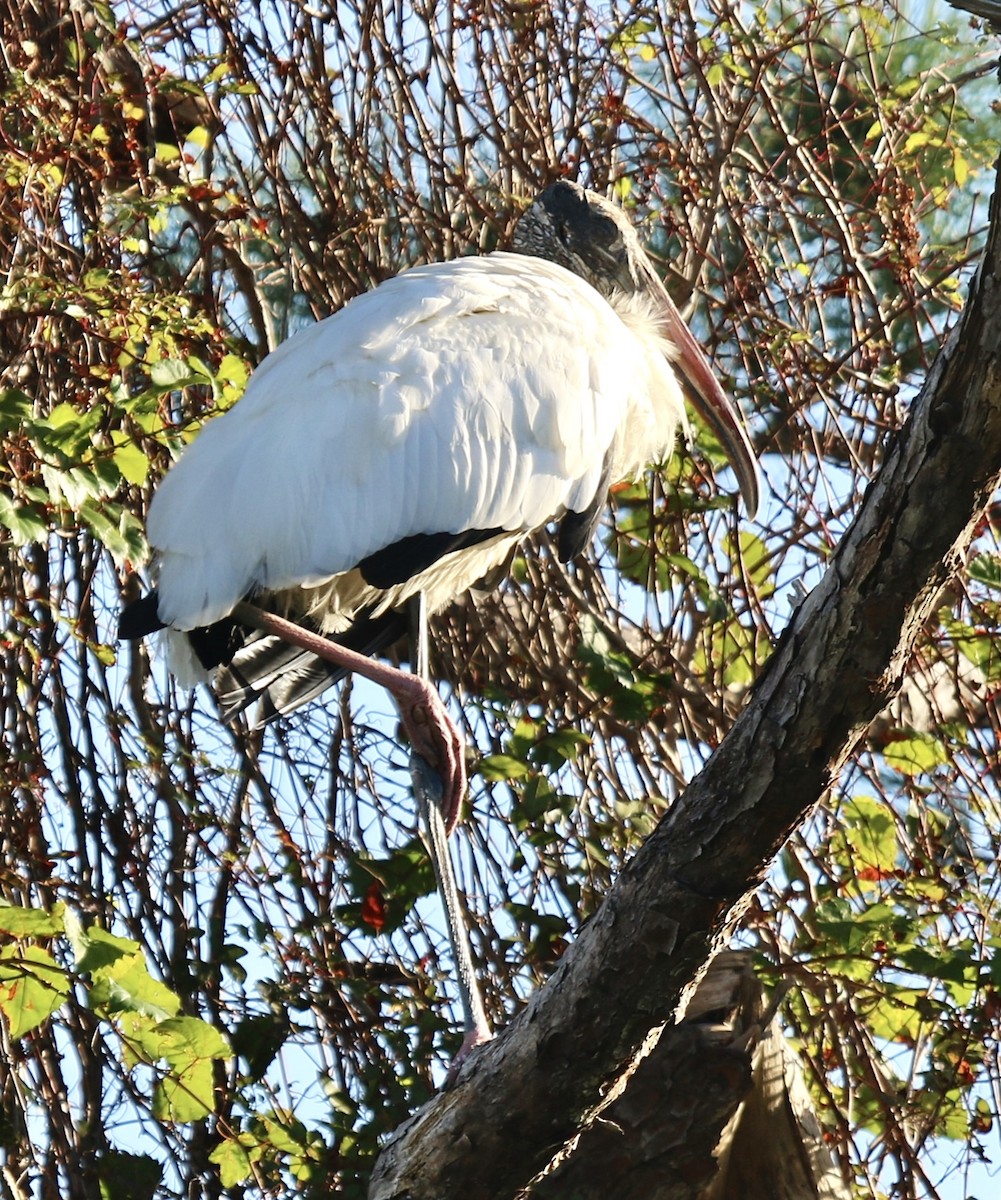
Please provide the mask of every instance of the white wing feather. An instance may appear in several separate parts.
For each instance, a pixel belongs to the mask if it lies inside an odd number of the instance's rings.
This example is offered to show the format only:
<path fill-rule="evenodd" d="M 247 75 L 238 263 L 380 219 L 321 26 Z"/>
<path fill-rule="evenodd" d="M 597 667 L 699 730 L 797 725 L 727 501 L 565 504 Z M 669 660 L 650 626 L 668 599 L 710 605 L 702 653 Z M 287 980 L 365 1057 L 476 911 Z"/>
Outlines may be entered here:
<path fill-rule="evenodd" d="M 510 253 L 414 268 L 350 302 L 342 311 L 289 339 L 261 364 L 235 409 L 208 425 L 164 480 L 151 504 L 147 532 L 156 551 L 160 617 L 175 628 L 188 629 L 217 620 L 253 588 L 280 590 L 346 573 L 367 556 L 413 534 L 500 528 L 517 533 L 534 529 L 568 508 L 580 512 L 594 496 L 607 450 L 615 444 L 617 474 L 631 473 L 669 448 L 683 411 L 680 393 L 657 339 L 638 324 L 635 333 L 589 285 L 555 264 Z"/>

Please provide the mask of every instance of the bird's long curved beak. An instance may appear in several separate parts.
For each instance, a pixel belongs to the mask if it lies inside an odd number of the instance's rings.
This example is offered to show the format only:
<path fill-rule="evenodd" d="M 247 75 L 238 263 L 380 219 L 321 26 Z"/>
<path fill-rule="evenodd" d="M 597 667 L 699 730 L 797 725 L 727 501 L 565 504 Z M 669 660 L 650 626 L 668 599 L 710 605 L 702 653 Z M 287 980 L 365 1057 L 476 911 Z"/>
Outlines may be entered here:
<path fill-rule="evenodd" d="M 690 331 L 660 280 L 655 275 L 653 281 L 664 324 L 664 333 L 677 349 L 676 364 L 688 385 L 687 391 L 694 407 L 718 437 L 736 475 L 747 516 L 753 519 L 759 507 L 761 488 L 760 470 L 740 412 L 723 391 L 704 353 Z"/>

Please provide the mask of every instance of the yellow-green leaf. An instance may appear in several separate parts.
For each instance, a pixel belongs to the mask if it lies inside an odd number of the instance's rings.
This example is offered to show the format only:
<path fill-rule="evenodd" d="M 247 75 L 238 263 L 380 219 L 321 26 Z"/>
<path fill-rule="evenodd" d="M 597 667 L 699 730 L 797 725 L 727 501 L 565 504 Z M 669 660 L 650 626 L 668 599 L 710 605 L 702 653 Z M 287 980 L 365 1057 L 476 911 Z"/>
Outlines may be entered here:
<path fill-rule="evenodd" d="M 215 1027 L 196 1017 L 180 1016 L 161 1021 L 155 1029 L 162 1042 L 161 1054 L 172 1067 L 183 1068 L 194 1061 L 204 1059 L 229 1059 L 232 1053 L 226 1039 Z"/>
<path fill-rule="evenodd" d="M 193 127 L 186 135 L 186 140 L 195 144 L 203 148 L 207 147 L 211 141 L 211 132 L 204 126 L 199 125 Z"/>
<path fill-rule="evenodd" d="M 157 142 L 155 150 L 155 157 L 157 161 L 168 164 L 176 161 L 182 156 L 176 144 Z"/>
<path fill-rule="evenodd" d="M 154 1094 L 153 1108 L 156 1119 L 182 1123 L 203 1119 L 214 1111 L 213 1065 L 210 1059 L 193 1063 L 186 1070 L 177 1073 L 171 1072 L 158 1084 Z"/>
<path fill-rule="evenodd" d="M 90 993 L 91 1006 L 98 1010 L 104 1009 L 108 1013 L 134 1012 L 160 1020 L 173 1016 L 180 1009 L 180 1002 L 175 993 L 150 975 L 146 962 L 137 944 L 95 928 L 78 937 L 78 970 L 91 973 L 93 981 Z"/>
<path fill-rule="evenodd" d="M 925 1017 L 920 1006 L 926 997 L 926 991 L 899 987 L 895 987 L 884 994 L 880 994 L 877 1002 L 866 1014 L 866 1023 L 870 1031 L 880 1040 L 915 1044 Z"/>
<path fill-rule="evenodd" d="M 246 1149 L 235 1139 L 225 1139 L 214 1148 L 209 1157 L 210 1161 L 220 1168 L 220 1181 L 223 1187 L 231 1187 L 240 1183 L 251 1174 L 251 1159 Z"/>
<path fill-rule="evenodd" d="M 953 169 L 955 181 L 958 187 L 962 187 L 965 183 L 969 175 L 969 165 L 966 159 L 958 149 L 954 149 L 953 154 Z"/>
<path fill-rule="evenodd" d="M 868 796 L 859 796 L 842 804 L 840 813 L 844 826 L 844 837 L 853 850 L 853 865 L 857 873 L 868 869 L 881 875 L 894 869 L 897 860 L 898 842 L 894 820 L 885 806 Z"/>
<path fill-rule="evenodd" d="M 51 954 L 38 946 L 5 946 L 0 949 L 0 1009 L 8 1020 L 12 1037 L 19 1038 L 37 1027 L 59 1008 L 70 991 L 69 981 L 64 970 L 57 965 Z"/>
<path fill-rule="evenodd" d="M 51 911 L 10 905 L 5 902 L 0 902 L 0 930 L 19 938 L 51 936 L 61 934 L 65 927 L 65 904 L 57 903 Z"/>
<path fill-rule="evenodd" d="M 131 442 L 118 446 L 113 455 L 113 461 L 123 477 L 129 482 L 136 485 L 142 485 L 146 480 L 149 470 L 149 459 L 138 446 Z"/>
<path fill-rule="evenodd" d="M 940 139 L 934 138 L 927 132 L 917 131 L 909 136 L 905 143 L 904 152 L 908 154 L 919 148 L 929 144 L 937 145 L 941 144 Z"/>
<path fill-rule="evenodd" d="M 884 750 L 884 759 L 889 766 L 904 775 L 913 776 L 931 771 L 948 762 L 948 755 L 943 742 L 929 733 L 917 732 L 889 743 Z"/>

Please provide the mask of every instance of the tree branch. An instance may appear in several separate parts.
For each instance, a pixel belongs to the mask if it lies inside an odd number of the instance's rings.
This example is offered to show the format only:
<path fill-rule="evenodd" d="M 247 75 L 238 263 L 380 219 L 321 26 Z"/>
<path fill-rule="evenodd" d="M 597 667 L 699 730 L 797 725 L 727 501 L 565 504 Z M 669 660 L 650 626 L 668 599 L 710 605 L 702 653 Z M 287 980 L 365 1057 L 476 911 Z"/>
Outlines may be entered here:
<path fill-rule="evenodd" d="M 986 21 L 995 29 L 1001 29 L 1001 0 L 948 0 L 952 6 L 976 16 Z"/>
<path fill-rule="evenodd" d="M 470 1200 L 519 1196 L 574 1136 L 622 1091 L 636 1063 L 656 1040 L 661 1025 L 676 1019 L 715 945 L 734 927 L 779 846 L 827 791 L 870 722 L 899 688 L 904 667 L 941 587 L 957 570 L 1001 474 L 1001 235 L 996 192 L 984 261 L 961 323 L 948 340 L 821 583 L 798 609 L 729 736 L 620 877 L 601 908 L 565 955 L 550 981 L 497 1039 L 469 1059 L 453 1089 L 437 1097 L 399 1131 L 376 1165 L 371 1200 L 435 1200 L 460 1195 Z"/>

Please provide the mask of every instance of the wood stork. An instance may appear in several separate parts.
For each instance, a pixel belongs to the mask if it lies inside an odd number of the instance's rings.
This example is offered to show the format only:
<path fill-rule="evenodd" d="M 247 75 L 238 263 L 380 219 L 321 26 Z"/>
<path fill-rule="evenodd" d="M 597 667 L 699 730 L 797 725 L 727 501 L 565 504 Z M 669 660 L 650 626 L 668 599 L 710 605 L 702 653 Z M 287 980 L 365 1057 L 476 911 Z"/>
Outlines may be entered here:
<path fill-rule="evenodd" d="M 384 684 L 397 700 L 414 750 L 441 775 L 441 818 L 432 810 L 430 848 L 440 880 L 463 985 L 467 1046 L 490 1037 L 471 971 L 444 839 L 456 822 L 466 783 L 462 740 L 428 679 L 383 665 L 369 657 L 399 638 L 417 599 L 432 613 L 484 578 L 501 573 L 524 536 L 555 520 L 559 558 L 570 561 L 590 543 L 610 485 L 667 456 L 685 419 L 682 386 L 728 450 L 748 512 L 758 508 L 758 469 L 743 425 L 659 279 L 628 220 L 611 202 L 565 180 L 548 187 L 518 220 L 512 250 L 407 270 L 288 340 L 262 362 L 234 410 L 209 424 L 163 480 L 150 505 L 148 526 L 157 589 L 122 613 L 119 636 L 132 639 L 166 627 L 171 667 L 183 683 L 211 671 L 224 715 L 233 716 L 259 697 L 264 718 L 293 710 L 349 670 Z"/>

